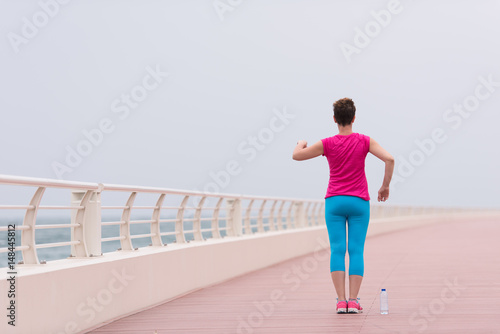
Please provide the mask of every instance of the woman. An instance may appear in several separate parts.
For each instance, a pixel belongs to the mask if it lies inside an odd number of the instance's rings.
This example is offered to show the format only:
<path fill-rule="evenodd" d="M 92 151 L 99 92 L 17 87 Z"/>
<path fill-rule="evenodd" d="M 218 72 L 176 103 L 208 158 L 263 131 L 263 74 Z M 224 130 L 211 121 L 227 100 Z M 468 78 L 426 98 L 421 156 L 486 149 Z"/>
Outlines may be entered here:
<path fill-rule="evenodd" d="M 338 127 L 339 133 L 334 136 L 323 139 L 307 148 L 307 142 L 302 140 L 298 142 L 293 153 L 293 160 L 306 160 L 322 155 L 327 158 L 330 170 L 330 178 L 325 199 L 325 216 L 331 249 L 330 272 L 337 295 L 337 313 L 360 313 L 363 309 L 360 305 L 358 295 L 364 272 L 364 265 L 363 252 L 370 214 L 368 187 L 364 169 L 366 156 L 368 152 L 385 162 L 385 174 L 382 186 L 378 193 L 378 201 L 385 202 L 389 196 L 389 185 L 392 177 L 394 166 L 394 158 L 374 140 L 367 136 L 351 131 L 356 109 L 353 100 L 344 97 L 333 104 L 334 114 L 333 118 Z M 348 228 L 349 277 L 349 300 L 346 299 L 345 288 L 346 221 Z"/>

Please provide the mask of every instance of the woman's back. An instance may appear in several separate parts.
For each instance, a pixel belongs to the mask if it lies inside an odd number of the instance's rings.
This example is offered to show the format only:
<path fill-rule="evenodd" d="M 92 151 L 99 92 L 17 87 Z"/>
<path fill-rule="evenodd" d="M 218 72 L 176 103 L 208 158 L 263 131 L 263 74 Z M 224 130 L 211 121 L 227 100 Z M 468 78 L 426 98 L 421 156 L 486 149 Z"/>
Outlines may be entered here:
<path fill-rule="evenodd" d="M 343 195 L 356 196 L 365 200 L 369 200 L 368 186 L 365 171 L 365 159 L 370 147 L 370 137 L 357 133 L 353 133 L 349 135 L 337 135 L 320 140 L 323 142 L 323 155 L 327 158 L 330 169 L 330 177 L 327 192 L 325 198 L 338 195 Z"/>

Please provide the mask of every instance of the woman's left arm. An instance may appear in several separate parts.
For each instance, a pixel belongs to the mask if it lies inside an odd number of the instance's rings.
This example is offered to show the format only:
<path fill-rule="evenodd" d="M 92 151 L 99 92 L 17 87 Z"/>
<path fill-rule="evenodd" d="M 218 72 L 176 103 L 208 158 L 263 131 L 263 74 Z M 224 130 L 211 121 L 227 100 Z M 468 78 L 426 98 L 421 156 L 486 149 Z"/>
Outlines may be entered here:
<path fill-rule="evenodd" d="M 309 147 L 307 147 L 307 142 L 303 140 L 299 140 L 301 141 L 298 141 L 297 145 L 294 150 L 292 158 L 295 160 L 299 161 L 306 160 L 313 158 L 314 158 L 323 154 L 323 144 L 321 140 L 317 142 L 313 145 Z"/>

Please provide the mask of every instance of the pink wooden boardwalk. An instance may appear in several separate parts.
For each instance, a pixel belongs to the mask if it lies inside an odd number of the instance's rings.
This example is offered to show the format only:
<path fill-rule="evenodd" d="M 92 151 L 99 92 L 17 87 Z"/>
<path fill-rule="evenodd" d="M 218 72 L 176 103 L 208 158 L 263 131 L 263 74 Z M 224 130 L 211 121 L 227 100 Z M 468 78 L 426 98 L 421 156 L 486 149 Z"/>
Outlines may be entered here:
<path fill-rule="evenodd" d="M 363 314 L 335 315 L 335 295 L 329 274 L 329 262 L 323 251 L 323 259 L 318 261 L 312 254 L 287 261 L 217 285 L 200 290 L 156 307 L 124 318 L 99 328 L 91 333 L 145 333 L 149 334 L 186 333 L 350 333 L 500 333 L 500 221 L 490 218 L 479 218 L 469 221 L 449 222 L 367 238 L 365 253 L 365 278 L 360 292 L 361 304 L 365 310 Z M 390 315 L 379 315 L 378 295 L 381 288 L 387 288 L 389 295 Z M 260 311 L 254 302 L 268 305 L 274 291 L 283 293 L 271 310 Z M 293 267 L 306 268 L 302 278 L 292 272 Z"/>

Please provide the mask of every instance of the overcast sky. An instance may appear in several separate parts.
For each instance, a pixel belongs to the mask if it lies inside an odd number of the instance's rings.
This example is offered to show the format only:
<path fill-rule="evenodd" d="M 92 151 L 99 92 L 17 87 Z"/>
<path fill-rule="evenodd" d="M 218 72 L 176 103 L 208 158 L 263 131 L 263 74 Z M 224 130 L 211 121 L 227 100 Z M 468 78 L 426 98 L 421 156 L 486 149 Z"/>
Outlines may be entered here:
<path fill-rule="evenodd" d="M 0 138 L 0 174 L 213 191 L 248 194 L 322 199 L 326 192 L 329 171 L 325 156 L 304 162 L 292 161 L 292 151 L 299 138 L 312 143 L 338 133 L 332 118 L 332 103 L 339 98 L 352 97 L 358 109 L 354 130 L 372 137 L 396 157 L 395 185 L 389 201 L 397 204 L 500 207 L 499 111 L 500 101 L 499 1 L 385 1 L 273 0 L 231 1 L 172 1 L 88 0 L 56 5 L 51 0 L 44 10 L 37 1 L 0 1 L 0 108 L 2 115 Z M 366 168 L 371 198 L 375 199 L 383 177 L 383 163 L 368 155 Z M 2 202 L 12 196 L 0 191 Z"/>

